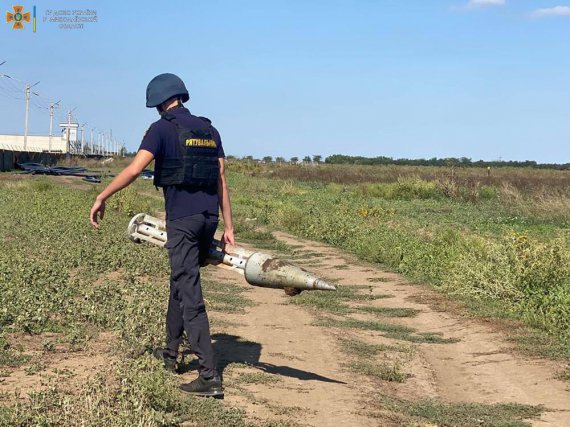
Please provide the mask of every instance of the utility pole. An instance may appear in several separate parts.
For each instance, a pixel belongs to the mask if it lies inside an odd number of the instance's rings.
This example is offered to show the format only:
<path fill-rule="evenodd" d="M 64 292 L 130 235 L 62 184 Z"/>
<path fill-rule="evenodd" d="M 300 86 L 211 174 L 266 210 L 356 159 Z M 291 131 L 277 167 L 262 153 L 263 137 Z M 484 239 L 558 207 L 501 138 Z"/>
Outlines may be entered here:
<path fill-rule="evenodd" d="M 67 152 L 69 153 L 71 152 L 70 145 L 70 139 L 71 119 L 72 115 L 71 111 L 68 111 L 67 120 L 67 125 L 68 123 L 67 130 Z"/>
<path fill-rule="evenodd" d="M 85 142 L 84 135 L 85 125 L 88 123 L 85 123 L 81 125 L 81 154 L 84 155 L 85 153 Z"/>
<path fill-rule="evenodd" d="M 90 139 L 90 154 L 94 154 L 94 147 L 93 136 L 94 128 L 91 128 Z"/>
<path fill-rule="evenodd" d="M 49 137 L 49 142 L 48 151 L 51 152 L 52 150 L 52 146 L 53 126 L 54 110 L 57 105 L 61 102 L 61 100 L 55 103 L 50 103 L 50 108 L 49 106 L 50 112 L 50 116 Z"/>
<path fill-rule="evenodd" d="M 25 107 L 25 119 L 24 140 L 24 151 L 28 150 L 27 149 L 28 126 L 29 114 L 29 105 L 31 90 L 31 88 L 39 84 L 39 81 L 32 85 L 30 87 L 30 84 L 26 83 L 25 92 L 25 98 L 26 102 Z"/>
<path fill-rule="evenodd" d="M 30 93 L 30 85 L 26 83 L 25 94 L 26 105 L 25 114 L 25 119 L 24 140 L 24 151 L 28 150 L 27 149 L 28 124 L 29 109 Z"/>

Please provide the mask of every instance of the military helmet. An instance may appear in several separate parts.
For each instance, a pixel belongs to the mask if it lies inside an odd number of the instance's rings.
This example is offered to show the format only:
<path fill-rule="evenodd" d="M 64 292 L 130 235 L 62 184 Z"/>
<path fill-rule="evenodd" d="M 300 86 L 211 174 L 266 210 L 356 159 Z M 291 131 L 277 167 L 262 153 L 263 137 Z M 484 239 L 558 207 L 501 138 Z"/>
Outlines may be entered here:
<path fill-rule="evenodd" d="M 146 106 L 150 108 L 158 106 L 169 99 L 179 95 L 184 103 L 189 100 L 189 94 L 183 81 L 176 75 L 169 73 L 165 73 L 155 76 L 149 83 L 146 90 Z"/>

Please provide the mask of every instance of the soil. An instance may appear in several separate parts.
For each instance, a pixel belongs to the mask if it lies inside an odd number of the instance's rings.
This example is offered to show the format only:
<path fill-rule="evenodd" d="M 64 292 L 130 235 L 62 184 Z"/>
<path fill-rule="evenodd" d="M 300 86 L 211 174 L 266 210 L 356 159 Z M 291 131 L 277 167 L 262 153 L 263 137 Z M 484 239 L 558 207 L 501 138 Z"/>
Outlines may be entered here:
<path fill-rule="evenodd" d="M 457 341 L 443 344 L 405 343 L 409 348 L 403 368 L 408 377 L 403 383 L 380 381 L 351 372 L 345 367 L 350 358 L 339 348 L 340 339 L 357 339 L 372 344 L 403 345 L 376 332 L 313 326 L 314 321 L 323 313 L 292 304 L 283 291 L 252 287 L 248 295 L 257 305 L 247 309 L 247 315 L 230 315 L 213 312 L 210 317 L 235 322 L 237 326 L 226 326 L 223 333 L 214 334 L 221 369 L 225 368 L 226 402 L 244 408 L 250 416 L 263 420 L 293 421 L 301 425 L 320 426 L 356 425 L 361 426 L 400 425 L 398 420 L 379 411 L 370 397 L 386 395 L 411 401 L 430 398 L 444 402 L 505 403 L 542 405 L 547 409 L 537 420 L 527 420 L 534 426 L 570 426 L 570 383 L 555 379 L 562 366 L 557 362 L 520 355 L 511 345 L 504 334 L 484 322 L 454 312 L 442 311 L 420 301 L 429 301 L 431 290 L 425 286 L 409 284 L 400 276 L 363 263 L 340 251 L 322 244 L 299 239 L 280 232 L 273 235 L 286 243 L 300 248 L 308 257 L 292 261 L 326 278 L 346 286 L 368 285 L 372 294 L 391 294 L 392 298 L 371 300 L 364 303 L 378 307 L 409 308 L 420 310 L 416 317 L 393 319 L 388 321 L 414 328 L 420 333 L 437 333 Z M 217 280 L 248 284 L 233 272 L 211 267 L 204 272 Z M 239 384 L 242 372 L 264 372 L 275 380 Z M 246 363 L 239 370 L 232 369 L 232 362 Z M 196 373 L 188 371 L 182 380 L 191 380 Z"/>
<path fill-rule="evenodd" d="M 116 338 L 112 333 L 101 333 L 83 349 L 71 351 L 65 346 L 58 344 L 59 338 L 57 334 L 45 334 L 38 335 L 16 334 L 10 335 L 10 340 L 13 345 L 22 346 L 25 350 L 23 354 L 30 357 L 30 361 L 22 366 L 18 367 L 6 367 L 2 369 L 3 375 L 0 379 L 0 396 L 4 393 L 12 399 L 26 399 L 31 392 L 44 390 L 50 378 L 63 375 L 67 377 L 66 386 L 73 389 L 84 383 L 106 366 L 113 362 L 113 358 L 109 353 L 109 347 Z M 52 350 L 46 350 L 45 345 L 48 341 L 53 344 Z"/>
<path fill-rule="evenodd" d="M 324 316 L 335 317 L 320 311 L 293 304 L 292 299 L 281 290 L 252 287 L 234 272 L 214 267 L 204 268 L 203 273 L 214 281 L 238 283 L 249 289 L 246 296 L 256 304 L 246 308 L 246 314 L 233 314 L 211 311 L 214 344 L 226 387 L 226 404 L 243 408 L 251 420 L 279 422 L 283 425 L 332 426 L 402 426 L 403 418 L 384 410 L 377 397 L 385 396 L 412 401 L 431 399 L 453 403 L 465 402 L 489 404 L 508 403 L 543 405 L 546 409 L 538 419 L 527 421 L 534 426 L 570 426 L 570 383 L 556 379 L 562 363 L 522 355 L 508 342 L 506 333 L 481 320 L 474 319 L 444 305 L 434 306 L 432 302 L 443 297 L 425 286 L 410 284 L 400 276 L 361 262 L 337 249 L 319 243 L 298 239 L 281 232 L 273 234 L 280 240 L 297 248 L 292 262 L 338 284 L 358 287 L 359 292 L 393 297 L 361 301 L 352 307 L 412 308 L 420 312 L 414 317 L 381 319 L 388 322 L 415 328 L 418 333 L 435 333 L 455 341 L 441 344 L 405 342 L 383 336 L 383 332 L 318 326 L 313 323 Z M 19 341 L 31 357 L 42 361 L 40 372 L 31 372 L 25 367 L 4 369 L 0 381 L 0 393 L 22 398 L 28 393 L 41 388 L 47 377 L 63 372 L 70 376 L 69 385 L 82 383 L 109 363 L 109 343 L 115 339 L 111 334 L 101 334 L 82 351 L 70 352 L 56 348 L 46 352 L 45 342 L 58 338 L 43 336 L 13 336 L 12 341 Z M 356 340 L 399 347 L 406 351 L 386 356 L 396 358 L 407 378 L 402 383 L 390 382 L 353 372 L 347 366 L 354 356 L 343 352 L 342 341 Z M 187 361 L 186 372 L 180 375 L 181 383 L 195 378 L 196 361 Z M 357 309 L 351 318 L 361 320 L 379 319 Z"/>

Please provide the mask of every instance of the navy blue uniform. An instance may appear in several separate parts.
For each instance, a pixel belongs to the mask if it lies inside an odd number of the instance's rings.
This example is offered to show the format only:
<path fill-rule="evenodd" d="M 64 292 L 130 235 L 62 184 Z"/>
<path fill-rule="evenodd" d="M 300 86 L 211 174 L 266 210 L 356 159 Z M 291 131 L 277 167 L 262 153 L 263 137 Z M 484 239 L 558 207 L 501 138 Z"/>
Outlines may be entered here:
<path fill-rule="evenodd" d="M 206 257 L 218 223 L 219 200 L 217 188 L 189 188 L 178 186 L 165 186 L 163 190 L 166 210 L 168 239 L 166 244 L 171 268 L 170 289 L 170 296 L 166 320 L 167 348 L 171 356 L 176 356 L 185 330 L 192 350 L 198 357 L 201 377 L 208 378 L 217 375 L 215 357 L 212 346 L 209 324 L 202 294 L 199 269 Z M 164 157 L 176 156 L 180 149 L 177 129 L 174 123 L 161 119 L 151 125 L 144 137 L 140 148 L 151 152 L 158 161 Z M 184 106 L 169 111 L 182 127 L 194 130 L 210 129 L 209 120 L 192 115 Z M 220 135 L 216 129 L 211 127 L 218 152 L 218 158 L 224 157 Z"/>
<path fill-rule="evenodd" d="M 174 186 L 163 188 L 167 218 L 172 220 L 199 213 L 206 213 L 217 216 L 219 204 L 217 191 L 200 189 L 190 190 Z M 161 118 L 152 124 L 146 133 L 139 149 L 143 149 L 152 153 L 155 158 L 177 155 L 179 149 L 178 142 L 178 135 L 175 125 Z M 181 125 L 193 129 L 207 129 L 211 126 L 207 120 L 193 115 L 184 106 L 168 111 L 173 114 Z M 225 156 L 219 132 L 213 127 L 213 137 L 218 147 L 218 158 L 224 158 Z"/>

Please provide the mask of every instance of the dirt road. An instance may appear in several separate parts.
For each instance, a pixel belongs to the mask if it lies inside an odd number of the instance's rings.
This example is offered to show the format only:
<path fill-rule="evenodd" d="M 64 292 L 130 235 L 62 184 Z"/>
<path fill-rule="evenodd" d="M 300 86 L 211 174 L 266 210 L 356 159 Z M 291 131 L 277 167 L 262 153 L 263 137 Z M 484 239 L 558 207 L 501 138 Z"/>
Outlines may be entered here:
<path fill-rule="evenodd" d="M 371 299 L 351 306 L 353 310 L 342 318 L 362 322 L 353 325 L 363 325 L 377 309 L 413 309 L 414 316 L 388 319 L 390 324 L 414 328 L 414 337 L 436 337 L 435 341 L 407 338 L 403 341 L 395 335 L 368 328 L 325 327 L 314 324 L 330 317 L 329 313 L 296 305 L 280 291 L 252 288 L 248 295 L 255 303 L 244 316 L 214 313 L 210 316 L 229 322 L 216 337 L 216 344 L 227 387 L 226 402 L 242 407 L 254 418 L 315 426 L 355 426 L 408 425 L 413 419 L 414 425 L 451 425 L 410 416 L 410 411 L 394 409 L 393 402 L 416 402 L 428 399 L 446 404 L 476 403 L 481 404 L 512 403 L 544 406 L 545 410 L 538 418 L 526 421 L 537 426 L 570 426 L 570 383 L 554 379 L 560 367 L 556 362 L 520 356 L 514 351 L 503 335 L 481 322 L 460 315 L 436 310 L 422 300 L 429 300 L 433 292 L 423 286 L 411 285 L 399 276 L 359 262 L 336 249 L 317 243 L 298 239 L 283 233 L 275 233 L 276 237 L 295 248 L 296 262 L 323 276 L 347 287 L 358 286 L 359 291 L 390 298 Z M 341 347 L 348 341 L 366 342 L 369 348 L 386 348 L 381 361 L 393 361 L 405 375 L 403 382 L 383 380 L 354 368 L 379 360 L 377 356 L 350 353 Z M 236 274 L 219 269 L 209 268 L 206 274 L 220 281 L 236 281 Z M 460 416 L 453 425 L 463 425 Z M 494 425 L 482 420 L 479 425 Z"/>
<path fill-rule="evenodd" d="M 339 285 L 337 293 L 307 293 L 289 298 L 282 291 L 251 287 L 235 273 L 212 267 L 203 270 L 209 282 L 237 283 L 247 289 L 246 296 L 253 303 L 241 312 L 210 309 L 216 350 L 226 386 L 226 404 L 243 408 L 253 423 L 266 426 L 517 426 L 527 425 L 560 427 L 570 426 L 570 382 L 555 379 L 562 366 L 556 362 L 519 355 L 498 328 L 448 309 L 443 298 L 425 286 L 411 285 L 400 276 L 360 262 L 339 250 L 317 243 L 298 239 L 283 233 L 273 233 L 279 240 L 289 245 L 288 252 L 279 254 Z M 108 347 L 114 336 L 102 333 L 85 351 L 45 353 L 46 336 L 21 337 L 30 356 L 41 355 L 42 366 L 12 368 L 8 376 L 0 376 L 0 394 L 10 395 L 19 390 L 24 393 L 43 388 L 45 376 L 58 370 L 72 375 L 71 387 L 96 373 L 109 360 Z M 191 381 L 195 376 L 195 360 L 187 361 L 180 382 Z"/>

